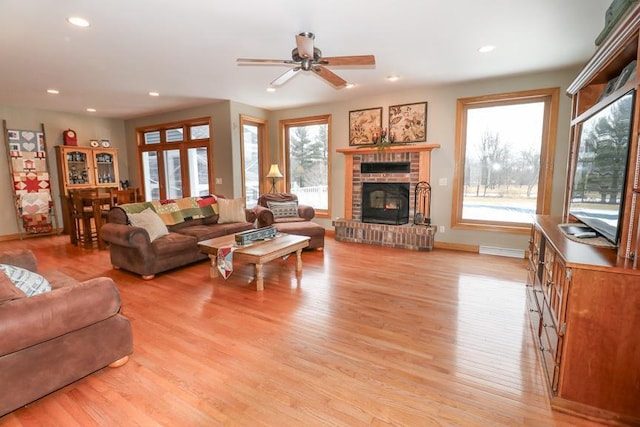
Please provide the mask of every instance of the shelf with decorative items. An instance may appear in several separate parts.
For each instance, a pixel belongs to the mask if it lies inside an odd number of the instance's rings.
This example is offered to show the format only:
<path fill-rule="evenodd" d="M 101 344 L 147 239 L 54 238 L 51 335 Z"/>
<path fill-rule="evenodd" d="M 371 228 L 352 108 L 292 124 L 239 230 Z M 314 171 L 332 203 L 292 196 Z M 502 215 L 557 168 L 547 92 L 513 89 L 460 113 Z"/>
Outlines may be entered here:
<path fill-rule="evenodd" d="M 100 189 L 106 192 L 111 188 L 117 188 L 119 184 L 119 175 L 117 149 L 113 148 L 99 148 L 62 145 L 64 146 L 55 146 L 58 170 L 59 187 L 62 201 L 63 215 L 65 220 L 64 231 L 68 233 L 70 228 L 68 195 L 70 190 Z"/>

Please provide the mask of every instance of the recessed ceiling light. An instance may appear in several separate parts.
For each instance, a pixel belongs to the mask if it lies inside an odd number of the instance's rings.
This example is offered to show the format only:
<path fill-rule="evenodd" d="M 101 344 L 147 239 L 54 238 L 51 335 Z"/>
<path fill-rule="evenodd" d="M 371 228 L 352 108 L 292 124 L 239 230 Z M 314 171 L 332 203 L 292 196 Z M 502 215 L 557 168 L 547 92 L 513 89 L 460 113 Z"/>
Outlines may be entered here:
<path fill-rule="evenodd" d="M 354 85 L 356 84 L 351 83 L 347 83 L 345 87 L 346 89 L 350 89 L 356 86 Z"/>
<path fill-rule="evenodd" d="M 94 108 L 87 108 L 86 111 L 89 112 L 95 112 L 98 111 Z"/>
<path fill-rule="evenodd" d="M 47 93 L 52 94 L 59 94 L 59 90 L 55 89 L 47 89 Z"/>
<path fill-rule="evenodd" d="M 493 51 L 496 47 L 492 45 L 487 45 L 480 47 L 478 50 L 478 52 L 483 53 L 488 53 Z"/>
<path fill-rule="evenodd" d="M 75 16 L 73 16 L 66 19 L 71 24 L 75 26 L 82 27 L 89 27 L 90 25 L 89 21 L 81 17 Z"/>
<path fill-rule="evenodd" d="M 268 92 L 276 92 L 276 89 L 273 87 L 269 87 L 265 90 Z"/>
<path fill-rule="evenodd" d="M 399 80 L 399 76 L 395 75 L 390 75 L 386 77 L 387 80 L 391 82 L 394 82 Z"/>
<path fill-rule="evenodd" d="M 148 96 L 157 97 L 161 95 L 159 93 L 154 91 L 150 91 L 148 94 L 150 95 Z"/>

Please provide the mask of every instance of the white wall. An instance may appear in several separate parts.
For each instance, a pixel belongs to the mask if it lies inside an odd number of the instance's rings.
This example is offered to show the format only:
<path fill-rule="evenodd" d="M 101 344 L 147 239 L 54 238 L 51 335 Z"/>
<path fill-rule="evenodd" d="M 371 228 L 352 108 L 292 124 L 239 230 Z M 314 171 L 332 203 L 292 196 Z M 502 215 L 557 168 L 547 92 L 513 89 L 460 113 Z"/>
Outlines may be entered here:
<path fill-rule="evenodd" d="M 561 214 L 565 179 L 570 117 L 570 98 L 565 95 L 566 89 L 580 69 L 574 69 L 471 82 L 457 85 L 430 87 L 357 99 L 357 88 L 353 91 L 354 99 L 346 103 L 327 104 L 277 111 L 270 114 L 270 141 L 278 141 L 277 126 L 279 120 L 323 114 L 332 114 L 331 192 L 332 218 L 342 217 L 344 213 L 344 156 L 335 152 L 336 148 L 348 148 L 348 112 L 354 110 L 383 106 L 383 126 L 386 128 L 388 109 L 391 105 L 428 101 L 427 143 L 441 144 L 441 148 L 432 151 L 431 175 L 432 191 L 432 223 L 446 226 L 446 233 L 436 233 L 436 241 L 458 244 L 483 245 L 522 249 L 527 247 L 528 235 L 451 229 L 452 191 L 455 151 L 456 104 L 458 98 L 543 88 L 560 87 L 561 94 L 554 169 L 552 200 L 552 214 Z M 327 228 L 331 228 L 331 220 L 321 219 L 317 221 Z M 447 178 L 448 186 L 438 186 L 439 178 Z"/>
<path fill-rule="evenodd" d="M 432 151 L 431 180 L 433 185 L 432 220 L 435 225 L 445 225 L 446 233 L 436 233 L 436 241 L 457 244 L 484 245 L 523 249 L 527 247 L 528 235 L 450 229 L 452 206 L 452 188 L 455 150 L 456 102 L 458 98 L 541 88 L 561 87 L 560 108 L 556 147 L 552 196 L 552 214 L 561 215 L 566 169 L 570 113 L 570 98 L 564 95 L 567 87 L 580 70 L 572 69 L 472 82 L 457 85 L 428 87 L 402 92 L 392 92 L 371 97 L 358 97 L 356 87 L 351 101 L 269 112 L 262 109 L 230 101 L 222 101 L 198 107 L 123 121 L 13 107 L 0 107 L 1 118 L 7 119 L 9 128 L 39 129 L 40 123 L 44 123 L 51 162 L 54 195 L 59 196 L 53 146 L 61 143 L 61 132 L 69 127 L 78 131 L 80 145 L 87 145 L 90 139 L 110 138 L 113 146 L 121 150 L 119 157 L 121 177 L 129 179 L 133 186 L 140 186 L 135 128 L 150 125 L 203 117 L 212 117 L 214 132 L 214 176 L 223 180 L 216 187 L 215 191 L 228 197 L 242 197 L 241 179 L 239 114 L 243 114 L 268 120 L 271 163 L 278 161 L 280 145 L 278 130 L 278 120 L 325 114 L 332 114 L 331 191 L 332 218 L 342 217 L 344 213 L 344 156 L 335 152 L 337 148 L 348 147 L 348 111 L 382 106 L 385 128 L 389 105 L 428 101 L 427 142 L 440 144 L 441 148 Z M 16 233 L 15 211 L 11 209 L 0 209 L 0 236 Z M 13 201 L 8 173 L 0 175 L 0 199 L 6 207 Z M 317 221 L 327 228 L 332 228 L 331 219 L 321 219 Z M 447 178 L 448 186 L 438 186 L 439 178 Z M 6 153 L 2 150 L 0 164 L 7 164 Z"/>
<path fill-rule="evenodd" d="M 125 151 L 125 142 L 124 121 L 116 119 L 95 118 L 89 115 L 82 115 L 66 113 L 60 113 L 42 110 L 11 106 L 0 106 L 0 119 L 5 120 L 8 129 L 30 130 L 39 131 L 44 124 L 47 153 L 49 159 L 50 177 L 53 199 L 56 207 L 58 227 L 62 227 L 63 221 L 62 217 L 58 175 L 54 146 L 63 145 L 62 132 L 69 128 L 75 130 L 78 136 L 78 145 L 88 147 L 91 139 L 109 139 L 113 147 Z M 7 157 L 7 151 L 4 147 L 0 152 L 0 161 L 3 171 L 0 175 L 0 228 L 0 236 L 12 236 L 23 231 L 18 229 L 16 221 L 16 212 L 14 208 L 12 183 L 8 170 L 9 161 Z M 128 166 L 127 156 L 119 156 L 120 177 L 125 177 Z M 6 135 L 1 139 L 6 147 Z"/>

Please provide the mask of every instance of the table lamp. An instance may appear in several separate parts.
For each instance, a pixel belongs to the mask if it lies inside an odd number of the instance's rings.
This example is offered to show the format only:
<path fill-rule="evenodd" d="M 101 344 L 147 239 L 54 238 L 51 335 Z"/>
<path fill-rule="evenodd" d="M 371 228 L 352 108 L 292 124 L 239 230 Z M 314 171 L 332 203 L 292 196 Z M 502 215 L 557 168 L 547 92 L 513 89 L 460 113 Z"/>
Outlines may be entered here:
<path fill-rule="evenodd" d="M 283 177 L 282 173 L 281 173 L 277 164 L 272 164 L 268 173 L 266 177 L 271 179 L 272 186 L 270 192 L 271 193 L 276 193 L 275 180 Z"/>

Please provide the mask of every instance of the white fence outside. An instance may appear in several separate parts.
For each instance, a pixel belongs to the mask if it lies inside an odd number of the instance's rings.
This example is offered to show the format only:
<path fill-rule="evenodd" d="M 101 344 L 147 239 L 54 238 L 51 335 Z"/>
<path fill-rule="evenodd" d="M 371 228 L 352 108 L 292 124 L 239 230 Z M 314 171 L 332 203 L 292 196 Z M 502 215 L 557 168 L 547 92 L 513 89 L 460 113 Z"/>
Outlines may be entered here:
<path fill-rule="evenodd" d="M 328 209 L 328 188 L 326 185 L 307 187 L 299 187 L 296 185 L 292 185 L 291 192 L 299 197 L 298 198 L 299 204 L 308 205 L 312 206 L 317 209 Z"/>

